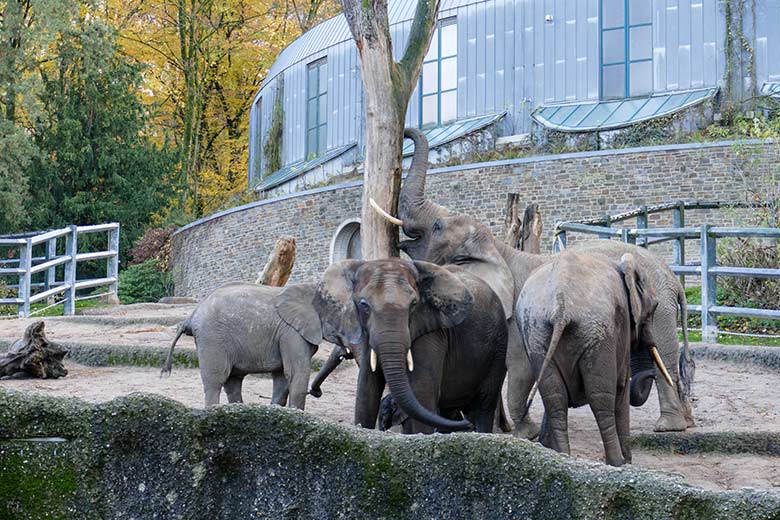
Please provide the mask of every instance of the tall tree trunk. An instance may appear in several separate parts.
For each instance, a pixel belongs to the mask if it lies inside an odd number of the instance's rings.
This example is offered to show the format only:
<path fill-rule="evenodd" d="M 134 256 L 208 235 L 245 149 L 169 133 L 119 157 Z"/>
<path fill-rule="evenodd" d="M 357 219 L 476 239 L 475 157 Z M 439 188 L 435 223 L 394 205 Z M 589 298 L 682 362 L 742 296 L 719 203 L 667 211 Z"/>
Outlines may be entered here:
<path fill-rule="evenodd" d="M 519 194 L 515 193 L 507 193 L 507 200 L 505 213 L 504 232 L 504 243 L 514 249 L 519 249 L 522 230 L 522 221 L 519 209 Z"/>
<path fill-rule="evenodd" d="M 256 280 L 255 284 L 267 285 L 280 287 L 285 285 L 290 275 L 294 265 L 296 252 L 296 246 L 295 239 L 290 236 L 282 236 L 277 240 L 266 264 Z"/>
<path fill-rule="evenodd" d="M 533 203 L 528 205 L 525 209 L 522 222 L 521 250 L 525 252 L 536 254 L 540 253 L 541 246 L 542 223 L 541 216 L 538 210 L 538 204 Z"/>

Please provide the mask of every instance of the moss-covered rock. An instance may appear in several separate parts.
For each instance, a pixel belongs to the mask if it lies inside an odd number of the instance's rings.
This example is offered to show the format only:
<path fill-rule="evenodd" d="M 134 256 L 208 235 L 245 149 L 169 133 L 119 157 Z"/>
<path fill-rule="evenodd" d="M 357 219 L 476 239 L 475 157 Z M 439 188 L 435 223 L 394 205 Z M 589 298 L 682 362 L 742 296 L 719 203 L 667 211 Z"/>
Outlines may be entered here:
<path fill-rule="evenodd" d="M 136 394 L 99 405 L 0 390 L 0 518 L 30 519 L 45 518 L 515 518 L 774 518 L 780 515 L 780 494 L 748 490 L 716 493 L 690 487 L 670 477 L 631 468 L 618 469 L 571 459 L 511 437 L 467 433 L 425 436 L 396 436 L 328 423 L 299 411 L 270 406 L 226 405 L 203 411 L 191 410 L 166 399 Z M 62 442 L 29 441 L 30 437 L 62 437 Z"/>
<path fill-rule="evenodd" d="M 706 453 L 737 454 L 752 454 L 766 456 L 780 456 L 780 433 L 776 432 L 668 432 L 664 433 L 631 435 L 631 443 L 633 447 L 650 450 L 666 451 L 681 454 Z"/>

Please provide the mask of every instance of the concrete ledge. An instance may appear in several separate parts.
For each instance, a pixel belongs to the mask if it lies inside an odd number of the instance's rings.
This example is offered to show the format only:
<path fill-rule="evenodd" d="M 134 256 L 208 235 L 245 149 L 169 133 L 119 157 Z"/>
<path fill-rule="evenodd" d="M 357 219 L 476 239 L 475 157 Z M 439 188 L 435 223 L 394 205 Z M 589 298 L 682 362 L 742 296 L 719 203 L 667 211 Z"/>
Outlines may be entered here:
<path fill-rule="evenodd" d="M 780 432 L 721 432 L 699 433 L 658 433 L 631 435 L 631 447 L 647 450 L 666 451 L 683 455 L 703 453 L 738 454 L 752 454 L 766 456 L 780 456 Z"/>
<path fill-rule="evenodd" d="M 742 364 L 755 365 L 767 368 L 773 370 L 780 371 L 780 348 L 776 347 L 752 346 L 733 346 L 713 344 L 697 344 L 691 346 L 691 351 L 695 359 L 708 359 L 718 361 L 725 361 Z"/>
<path fill-rule="evenodd" d="M 617 469 L 568 459 L 527 442 L 501 436 L 473 434 L 398 436 L 331 424 L 295 410 L 266 406 L 226 405 L 203 411 L 190 410 L 169 400 L 136 394 L 100 405 L 0 390 L 0 517 L 20 519 L 55 518 L 346 518 L 416 519 L 421 518 L 617 518 L 656 519 L 660 518 L 755 519 L 772 518 L 780 514 L 780 494 L 760 491 L 711 492 L 693 488 L 661 474 L 629 468 Z"/>

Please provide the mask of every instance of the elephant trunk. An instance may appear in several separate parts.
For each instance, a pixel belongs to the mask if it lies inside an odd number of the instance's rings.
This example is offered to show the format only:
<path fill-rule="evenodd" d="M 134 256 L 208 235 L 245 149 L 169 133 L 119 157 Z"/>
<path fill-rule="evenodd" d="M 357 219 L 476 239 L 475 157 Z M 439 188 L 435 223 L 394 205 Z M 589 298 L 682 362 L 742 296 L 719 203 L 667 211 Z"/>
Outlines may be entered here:
<path fill-rule="evenodd" d="M 410 417 L 423 423 L 436 428 L 441 431 L 463 431 L 470 430 L 472 426 L 467 420 L 452 421 L 439 416 L 423 407 L 414 395 L 406 372 L 407 364 L 406 357 L 407 345 L 391 343 L 378 344 L 379 357 L 386 382 L 394 399 L 399 407 Z"/>
<path fill-rule="evenodd" d="M 410 138 L 414 143 L 414 153 L 409 171 L 400 193 L 399 200 L 399 215 L 401 219 L 405 221 L 413 216 L 415 209 L 422 205 L 425 201 L 424 197 L 426 176 L 428 165 L 428 159 L 429 149 L 427 140 L 423 133 L 417 129 L 407 128 L 404 132 L 404 136 Z"/>
<path fill-rule="evenodd" d="M 642 406 L 647 400 L 651 390 L 655 375 L 655 367 L 649 352 L 646 348 L 632 350 L 631 355 L 630 404 L 635 407 Z"/>
<path fill-rule="evenodd" d="M 347 356 L 345 351 L 339 346 L 335 346 L 326 362 L 319 371 L 311 384 L 309 393 L 316 398 L 318 398 L 322 396 L 321 386 L 324 381 L 340 364 Z"/>

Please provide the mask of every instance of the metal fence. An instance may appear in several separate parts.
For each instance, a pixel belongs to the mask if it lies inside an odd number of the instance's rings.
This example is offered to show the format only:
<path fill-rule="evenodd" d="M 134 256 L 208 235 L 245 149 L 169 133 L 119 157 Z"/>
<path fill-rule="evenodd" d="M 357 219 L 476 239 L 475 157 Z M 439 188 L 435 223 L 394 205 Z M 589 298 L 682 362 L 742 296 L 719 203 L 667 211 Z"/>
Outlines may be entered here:
<path fill-rule="evenodd" d="M 761 309 L 718 305 L 716 301 L 717 277 L 725 276 L 780 279 L 780 268 L 755 268 L 719 265 L 716 246 L 718 238 L 762 238 L 780 241 L 780 228 L 716 227 L 706 224 L 696 227 L 684 227 L 685 209 L 712 209 L 724 207 L 754 207 L 744 204 L 703 203 L 699 202 L 689 203 L 679 202 L 650 207 L 644 207 L 618 215 L 583 221 L 558 223 L 554 232 L 554 248 L 556 252 L 567 246 L 567 233 L 575 232 L 593 235 L 606 239 L 616 238 L 645 247 L 663 242 L 673 241 L 674 261 L 670 265 L 671 270 L 682 277 L 689 275 L 701 275 L 701 305 L 688 305 L 689 311 L 701 313 L 703 341 L 715 342 L 718 336 L 717 315 L 723 315 L 775 319 L 780 319 L 780 309 Z M 685 240 L 700 239 L 700 265 L 685 265 Z M 673 228 L 648 228 L 648 214 L 672 211 Z M 611 228 L 611 224 L 636 217 L 637 228 Z"/>
<path fill-rule="evenodd" d="M 16 290 L 16 297 L 0 297 L 0 305 L 17 305 L 18 317 L 28 317 L 58 305 L 63 305 L 63 312 L 66 316 L 75 314 L 75 301 L 109 295 L 117 296 L 119 253 L 119 223 L 109 223 L 99 225 L 79 226 L 73 225 L 52 231 L 5 237 L 0 237 L 0 247 L 6 254 L 7 259 L 0 260 L 0 279 L 16 279 L 16 283 L 10 283 L 6 286 Z M 78 253 L 79 236 L 91 233 L 107 233 L 107 250 Z M 106 277 L 83 279 L 77 279 L 77 263 L 106 259 Z M 105 293 L 78 296 L 76 292 L 103 286 L 109 287 Z M 45 306 L 31 311 L 31 306 L 39 302 L 47 302 Z M 42 281 L 34 282 L 32 278 L 42 272 Z M 58 266 L 62 266 L 62 278 L 58 279 Z M 38 257 L 33 254 L 35 250 L 39 251 Z M 64 252 L 58 255 L 58 249 Z"/>

